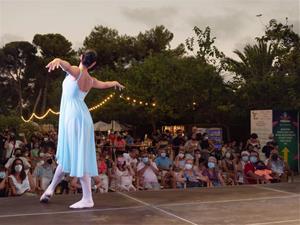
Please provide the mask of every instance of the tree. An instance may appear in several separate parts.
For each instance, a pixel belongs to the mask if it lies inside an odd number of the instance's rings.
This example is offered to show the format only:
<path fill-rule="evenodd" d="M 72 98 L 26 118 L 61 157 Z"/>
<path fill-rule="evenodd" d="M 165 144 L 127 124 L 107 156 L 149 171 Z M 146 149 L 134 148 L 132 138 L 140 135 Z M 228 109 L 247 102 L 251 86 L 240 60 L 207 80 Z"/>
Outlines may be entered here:
<path fill-rule="evenodd" d="M 22 115 L 23 113 L 23 109 L 28 103 L 26 100 L 27 97 L 25 93 L 32 88 L 30 84 L 30 74 L 28 74 L 28 66 L 35 60 L 36 49 L 33 45 L 28 42 L 21 41 L 19 42 L 12 42 L 5 45 L 1 50 L 0 57 L 1 61 L 0 63 L 1 81 L 2 79 L 1 85 L 5 87 L 5 89 L 1 89 L 5 94 L 0 96 L 6 96 L 8 97 L 7 101 L 13 104 L 12 100 L 15 92 L 18 97 L 18 106 L 19 114 Z M 9 97 L 11 94 L 12 98 Z M 6 91 L 9 90 L 9 92 Z"/>
<path fill-rule="evenodd" d="M 196 26 L 195 26 L 193 30 L 194 30 L 197 40 L 196 38 L 197 45 L 195 45 L 195 37 L 191 37 L 186 39 L 186 43 L 185 43 L 188 50 L 194 54 L 197 59 L 204 63 L 210 64 L 214 66 L 215 66 L 219 73 L 223 69 L 222 60 L 225 56 L 224 53 L 219 50 L 218 49 L 214 44 L 216 39 L 216 37 L 211 37 L 211 30 L 209 26 L 208 26 L 203 30 L 202 30 Z"/>
<path fill-rule="evenodd" d="M 54 81 L 58 79 L 61 81 L 62 73 L 61 71 L 54 71 L 53 73 L 49 74 L 45 68 L 48 62 L 54 58 L 62 58 L 71 62 L 77 62 L 74 58 L 76 55 L 75 51 L 72 48 L 72 43 L 65 38 L 65 37 L 60 34 L 46 34 L 42 35 L 40 34 L 36 34 L 33 39 L 33 43 L 36 47 L 41 55 L 41 57 L 39 58 L 35 68 L 39 73 L 37 77 L 35 85 L 36 89 L 36 98 L 34 110 L 35 111 L 41 99 L 42 100 L 41 105 L 41 112 L 44 114 L 48 105 L 49 96 L 53 98 L 58 99 L 58 92 L 60 91 L 54 92 L 50 95 L 49 94 L 49 88 L 56 90 L 58 85 Z M 53 84 L 56 84 L 54 87 Z M 55 102 L 58 104 L 58 101 Z"/>

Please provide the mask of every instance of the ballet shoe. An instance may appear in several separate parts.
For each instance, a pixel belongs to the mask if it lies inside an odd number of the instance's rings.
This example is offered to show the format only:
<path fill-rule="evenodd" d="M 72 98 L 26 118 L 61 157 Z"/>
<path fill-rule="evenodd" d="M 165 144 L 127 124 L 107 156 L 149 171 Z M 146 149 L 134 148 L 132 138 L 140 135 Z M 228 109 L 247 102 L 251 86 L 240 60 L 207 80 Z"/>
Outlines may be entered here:
<path fill-rule="evenodd" d="M 45 191 L 41 197 L 40 198 L 40 202 L 43 203 L 48 203 L 53 194 L 53 193 Z"/>
<path fill-rule="evenodd" d="M 94 206 L 94 202 L 91 200 L 92 201 L 87 201 L 82 199 L 82 200 L 79 201 L 75 203 L 70 206 L 69 207 L 69 208 L 74 209 L 79 209 L 88 208 L 92 208 Z"/>

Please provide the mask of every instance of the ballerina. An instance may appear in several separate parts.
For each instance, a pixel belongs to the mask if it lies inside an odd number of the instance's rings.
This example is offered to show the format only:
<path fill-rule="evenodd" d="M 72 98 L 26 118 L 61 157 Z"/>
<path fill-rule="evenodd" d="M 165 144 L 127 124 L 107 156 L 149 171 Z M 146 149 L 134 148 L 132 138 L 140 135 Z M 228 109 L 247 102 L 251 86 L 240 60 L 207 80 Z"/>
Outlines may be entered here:
<path fill-rule="evenodd" d="M 85 96 L 92 88 L 103 89 L 114 87 L 121 90 L 125 87 L 116 81 L 103 82 L 91 76 L 88 71 L 96 65 L 97 53 L 92 50 L 86 50 L 80 57 L 80 62 L 79 66 L 72 66 L 69 62 L 56 58 L 47 65 L 48 73 L 60 67 L 67 74 L 63 82 L 62 99 L 61 97 L 59 124 L 58 141 L 56 157 L 58 165 L 51 183 L 41 197 L 39 202 L 47 203 L 53 194 L 56 186 L 60 183 L 65 173 L 69 173 L 71 176 L 79 178 L 82 188 L 82 199 L 69 207 L 74 209 L 83 208 L 90 208 L 94 206 L 91 190 L 91 176 L 98 176 L 93 122 L 89 111 L 84 101 Z"/>

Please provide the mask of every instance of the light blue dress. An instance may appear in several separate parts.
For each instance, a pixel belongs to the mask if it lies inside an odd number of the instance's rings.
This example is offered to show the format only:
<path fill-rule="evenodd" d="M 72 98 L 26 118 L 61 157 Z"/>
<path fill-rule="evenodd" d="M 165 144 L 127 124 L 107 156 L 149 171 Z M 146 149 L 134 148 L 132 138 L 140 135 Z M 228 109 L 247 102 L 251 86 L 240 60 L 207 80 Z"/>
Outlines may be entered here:
<path fill-rule="evenodd" d="M 61 165 L 63 171 L 70 174 L 70 176 L 81 177 L 85 175 L 92 176 L 98 176 L 96 157 L 93 122 L 89 111 L 84 101 L 84 99 L 87 93 L 80 90 L 78 85 L 78 81 L 82 75 L 81 71 L 76 81 L 73 76 L 67 74 L 63 82 L 63 87 L 60 110 L 57 152 L 56 157 L 59 165 Z"/>

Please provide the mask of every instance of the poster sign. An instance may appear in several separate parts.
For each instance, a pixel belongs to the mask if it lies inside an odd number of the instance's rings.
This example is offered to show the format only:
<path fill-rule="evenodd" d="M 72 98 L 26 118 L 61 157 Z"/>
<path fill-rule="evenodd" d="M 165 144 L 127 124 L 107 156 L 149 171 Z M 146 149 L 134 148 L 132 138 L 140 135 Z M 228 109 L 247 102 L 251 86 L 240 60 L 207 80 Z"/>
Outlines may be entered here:
<path fill-rule="evenodd" d="M 273 130 L 275 141 L 278 143 L 280 155 L 282 155 L 284 161 L 288 163 L 288 164 L 292 170 L 296 171 L 298 170 L 299 156 L 299 115 L 297 111 L 273 111 Z"/>

